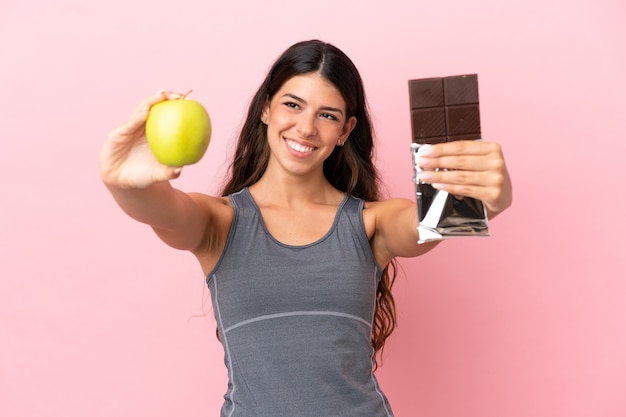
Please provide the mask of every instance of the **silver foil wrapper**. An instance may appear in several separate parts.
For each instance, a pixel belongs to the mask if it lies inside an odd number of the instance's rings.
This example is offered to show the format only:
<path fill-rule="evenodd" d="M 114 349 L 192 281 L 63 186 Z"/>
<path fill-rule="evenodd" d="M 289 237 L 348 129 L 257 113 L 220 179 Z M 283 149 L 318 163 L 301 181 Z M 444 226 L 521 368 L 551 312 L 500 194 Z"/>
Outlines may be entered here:
<path fill-rule="evenodd" d="M 457 237 L 473 237 L 478 236 L 485 237 L 489 236 L 487 213 L 483 203 L 475 198 L 453 196 L 445 191 L 437 190 L 430 185 L 419 181 L 419 175 L 422 171 L 418 164 L 420 148 L 427 145 L 412 143 L 411 148 L 413 157 L 414 173 L 414 181 L 416 185 L 416 196 L 419 238 L 418 243 L 422 243 Z"/>

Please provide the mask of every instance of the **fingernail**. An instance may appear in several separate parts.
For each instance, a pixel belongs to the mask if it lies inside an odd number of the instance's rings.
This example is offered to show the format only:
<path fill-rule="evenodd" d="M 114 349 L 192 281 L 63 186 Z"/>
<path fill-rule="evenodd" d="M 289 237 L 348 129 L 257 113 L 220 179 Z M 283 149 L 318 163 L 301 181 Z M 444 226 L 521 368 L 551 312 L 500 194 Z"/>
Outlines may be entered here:
<path fill-rule="evenodd" d="M 432 145 L 426 144 L 421 146 L 420 146 L 417 153 L 418 153 L 419 156 L 427 156 L 432 155 Z"/>
<path fill-rule="evenodd" d="M 419 174 L 419 179 L 421 182 L 428 183 L 432 180 L 433 177 L 431 173 L 426 171 L 424 171 Z"/>
<path fill-rule="evenodd" d="M 418 159 L 418 166 L 423 167 L 428 166 L 430 162 L 430 161 L 428 158 L 420 157 Z"/>
<path fill-rule="evenodd" d="M 180 168 L 176 168 L 174 171 L 174 173 L 176 176 L 180 175 L 180 174 L 182 171 L 182 167 L 178 167 Z"/>

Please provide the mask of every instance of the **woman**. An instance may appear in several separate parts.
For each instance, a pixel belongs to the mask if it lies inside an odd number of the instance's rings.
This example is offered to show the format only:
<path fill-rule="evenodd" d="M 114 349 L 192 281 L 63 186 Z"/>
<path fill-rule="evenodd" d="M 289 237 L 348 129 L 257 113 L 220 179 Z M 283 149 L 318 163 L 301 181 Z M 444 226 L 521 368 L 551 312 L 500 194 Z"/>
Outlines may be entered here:
<path fill-rule="evenodd" d="M 181 192 L 168 182 L 180 175 L 181 168 L 163 166 L 154 159 L 145 141 L 144 124 L 151 105 L 180 96 L 163 91 L 143 102 L 127 123 L 112 131 L 101 151 L 100 164 L 102 179 L 122 209 L 133 218 L 149 225 L 167 245 L 194 253 L 207 277 L 229 377 L 221 416 L 393 416 L 392 411 L 373 374 L 375 359 L 395 325 L 395 312 L 391 291 L 395 257 L 415 257 L 432 249 L 436 243 L 418 245 L 416 203 L 405 199 L 379 200 L 377 172 L 372 162 L 373 140 L 361 78 L 350 59 L 336 47 L 316 40 L 294 44 L 278 58 L 251 102 L 222 196 Z M 468 141 L 435 145 L 420 159 L 423 179 L 450 193 L 482 199 L 491 218 L 511 205 L 512 188 L 499 145 L 493 143 Z"/>

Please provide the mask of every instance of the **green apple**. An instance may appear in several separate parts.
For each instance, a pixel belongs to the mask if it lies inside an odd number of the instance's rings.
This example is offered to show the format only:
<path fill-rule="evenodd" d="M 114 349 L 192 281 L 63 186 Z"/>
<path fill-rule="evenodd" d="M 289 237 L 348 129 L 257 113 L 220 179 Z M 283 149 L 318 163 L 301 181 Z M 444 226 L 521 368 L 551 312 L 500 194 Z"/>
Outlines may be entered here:
<path fill-rule="evenodd" d="M 151 107 L 146 121 L 145 132 L 148 144 L 156 159 L 164 165 L 179 167 L 196 163 L 202 158 L 208 147 L 211 135 L 211 122 L 207 110 L 198 102 L 184 98 L 168 100 L 157 103 Z"/>

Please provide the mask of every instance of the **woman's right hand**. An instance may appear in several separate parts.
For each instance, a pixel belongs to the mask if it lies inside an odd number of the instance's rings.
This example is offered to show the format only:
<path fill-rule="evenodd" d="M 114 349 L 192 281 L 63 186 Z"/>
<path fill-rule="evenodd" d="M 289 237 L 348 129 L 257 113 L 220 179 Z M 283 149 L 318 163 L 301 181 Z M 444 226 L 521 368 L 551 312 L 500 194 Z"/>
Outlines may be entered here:
<path fill-rule="evenodd" d="M 101 178 L 106 185 L 121 188 L 145 188 L 156 183 L 170 180 L 179 177 L 182 167 L 170 167 L 162 164 L 157 161 L 148 145 L 145 134 L 145 123 L 151 107 L 164 100 L 181 98 L 181 95 L 163 90 L 153 96 L 146 99 L 136 108 L 127 122 L 112 130 L 109 134 L 101 150 L 99 162 Z"/>

